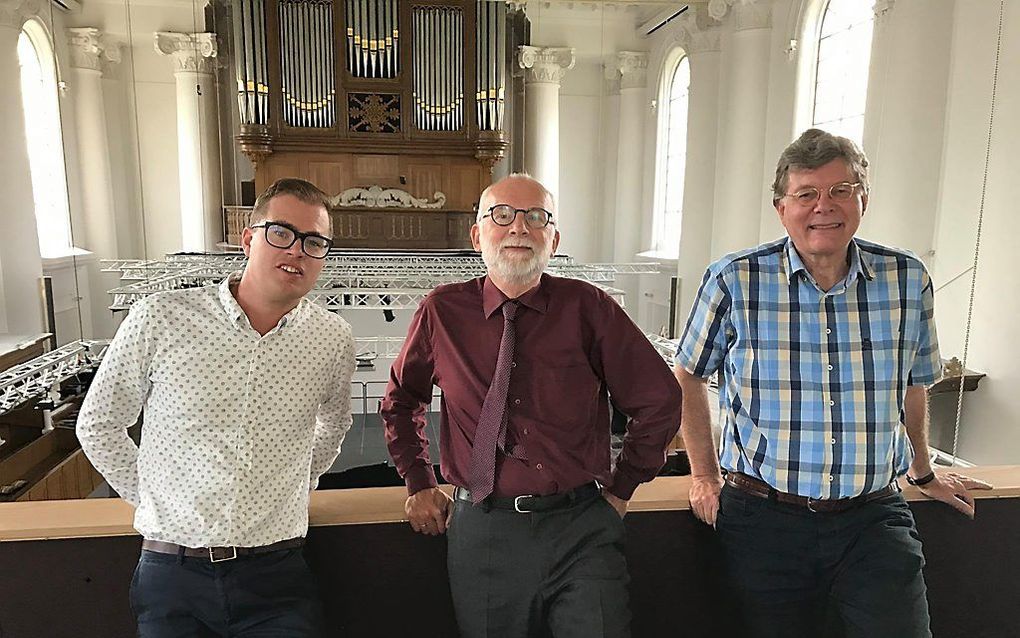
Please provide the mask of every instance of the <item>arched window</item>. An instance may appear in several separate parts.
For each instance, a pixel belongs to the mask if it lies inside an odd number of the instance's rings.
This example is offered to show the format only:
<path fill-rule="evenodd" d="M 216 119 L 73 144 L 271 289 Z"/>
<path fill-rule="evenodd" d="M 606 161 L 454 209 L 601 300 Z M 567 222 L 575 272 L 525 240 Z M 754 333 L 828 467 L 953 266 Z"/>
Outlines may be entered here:
<path fill-rule="evenodd" d="M 658 137 L 661 148 L 659 155 L 660 161 L 660 185 L 653 236 L 653 250 L 666 256 L 674 257 L 678 254 L 680 240 L 687 144 L 687 130 L 690 76 L 689 58 L 681 53 L 670 74 L 666 76 L 660 94 L 660 104 L 665 108 L 660 121 L 660 133 Z"/>
<path fill-rule="evenodd" d="M 25 24 L 19 37 L 17 52 L 20 68 L 24 118 L 40 247 L 43 258 L 68 254 L 72 245 L 64 156 L 53 50 L 45 27 L 31 19 Z"/>
<path fill-rule="evenodd" d="M 863 131 L 874 16 L 871 3 L 860 0 L 829 0 L 822 15 L 818 44 L 813 106 L 812 125 L 834 134 L 845 136 L 861 144 Z"/>

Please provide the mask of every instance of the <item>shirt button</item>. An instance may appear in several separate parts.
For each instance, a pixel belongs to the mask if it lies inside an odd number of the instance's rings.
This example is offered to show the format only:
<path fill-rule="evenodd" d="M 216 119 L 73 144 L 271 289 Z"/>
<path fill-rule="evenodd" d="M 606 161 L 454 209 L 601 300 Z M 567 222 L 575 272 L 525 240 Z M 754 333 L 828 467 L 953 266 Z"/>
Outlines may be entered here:
<path fill-rule="evenodd" d="M 516 362 L 511 362 L 511 368 L 515 368 L 516 366 Z"/>
<path fill-rule="evenodd" d="M 834 406 L 835 403 L 834 400 L 830 400 L 829 403 L 830 406 Z"/>
<path fill-rule="evenodd" d="M 535 467 L 536 467 L 536 469 L 540 471 L 543 470 L 543 464 L 541 463 L 537 463 Z"/>
<path fill-rule="evenodd" d="M 515 405 L 519 405 L 521 402 L 522 401 L 518 398 L 519 399 L 515 399 L 514 402 Z"/>
<path fill-rule="evenodd" d="M 836 443 L 836 439 L 834 438 L 832 438 L 831 441 L 832 444 L 835 444 Z"/>
<path fill-rule="evenodd" d="M 830 476 L 829 474 L 828 479 L 830 482 L 834 480 L 834 478 L 831 474 Z"/>
<path fill-rule="evenodd" d="M 523 435 L 527 435 L 529 434 L 529 430 L 527 428 L 523 429 Z"/>
<path fill-rule="evenodd" d="M 828 329 L 826 329 L 826 334 L 831 334 L 831 329 L 826 328 Z"/>
<path fill-rule="evenodd" d="M 832 365 L 828 365 L 827 368 L 830 372 L 831 371 L 833 370 L 833 366 Z"/>

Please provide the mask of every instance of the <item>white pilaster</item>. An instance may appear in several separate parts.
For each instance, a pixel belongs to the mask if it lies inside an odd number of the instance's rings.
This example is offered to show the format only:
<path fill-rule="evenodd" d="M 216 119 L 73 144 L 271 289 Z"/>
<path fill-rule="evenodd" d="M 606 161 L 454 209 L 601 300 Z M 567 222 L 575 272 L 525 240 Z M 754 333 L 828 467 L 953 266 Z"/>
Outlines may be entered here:
<path fill-rule="evenodd" d="M 603 170 L 602 191 L 603 212 L 599 231 L 599 259 L 605 261 L 613 261 L 616 212 L 616 196 L 620 106 L 620 74 L 615 56 L 606 60 L 604 64 L 605 84 L 605 107 L 602 125 L 604 133 L 605 144 L 602 151 L 602 166 Z"/>
<path fill-rule="evenodd" d="M 718 155 L 715 188 L 715 217 L 713 225 L 711 257 L 717 258 L 728 252 L 758 244 L 763 197 L 767 197 L 763 174 L 769 71 L 770 19 L 771 0 L 740 0 L 727 17 L 734 25 L 728 57 L 728 67 L 723 72 L 726 82 L 722 89 L 726 97 L 721 103 L 719 121 L 727 124 L 718 130 Z M 708 7 L 712 13 L 713 2 Z M 718 19 L 717 11 L 712 17 Z"/>
<path fill-rule="evenodd" d="M 525 170 L 541 183 L 558 198 L 559 192 L 559 96 L 560 81 L 565 73 L 575 65 L 574 48 L 521 46 L 518 51 L 518 64 L 525 72 L 525 153 L 524 164 Z"/>
<path fill-rule="evenodd" d="M 705 269 L 712 260 L 713 211 L 715 204 L 715 186 L 717 135 L 719 112 L 720 30 L 714 20 L 706 15 L 703 8 L 683 18 L 682 44 L 688 56 L 691 75 L 689 95 L 687 134 L 687 160 L 685 171 L 681 241 L 678 259 L 678 275 L 680 279 L 680 291 L 677 314 L 681 330 L 693 304 Z"/>
<path fill-rule="evenodd" d="M 943 128 L 946 120 L 948 80 L 951 74 L 950 50 L 944 44 L 953 40 L 954 1 L 949 0 L 885 0 L 876 4 L 863 144 L 872 166 L 872 197 L 860 230 L 861 235 L 895 246 L 910 249 L 931 265 L 929 256 L 935 241 L 935 215 L 939 201 L 938 185 L 942 179 Z"/>
<path fill-rule="evenodd" d="M 3 231 L 0 238 L 0 332 L 23 335 L 37 334 L 42 331 L 43 323 L 40 283 L 42 271 L 33 193 L 24 122 L 19 62 L 17 56 L 17 44 L 24 22 L 37 13 L 42 3 L 38 0 L 0 0 L 0 108 L 0 172 L 4 185 Z"/>
<path fill-rule="evenodd" d="M 160 32 L 155 35 L 155 46 L 158 53 L 172 57 L 176 79 L 179 167 L 181 202 L 182 249 L 186 251 L 214 250 L 217 242 L 222 241 L 222 196 L 219 165 L 219 140 L 214 69 L 217 52 L 215 33 L 197 33 L 193 34 Z"/>
<path fill-rule="evenodd" d="M 72 72 L 72 83 L 70 87 L 74 100 L 78 142 L 78 151 L 85 219 L 84 247 L 104 259 L 117 259 L 114 201 L 102 81 L 102 67 L 105 49 L 101 41 L 102 34 L 97 28 L 72 28 L 67 30 Z"/>
<path fill-rule="evenodd" d="M 620 223 L 615 224 L 613 259 L 618 262 L 632 262 L 641 248 L 641 217 L 635 214 L 643 198 L 642 188 L 644 127 L 647 119 L 647 109 L 646 82 L 648 59 L 647 53 L 624 51 L 617 54 L 616 63 L 621 76 L 616 195 L 616 218 Z"/>

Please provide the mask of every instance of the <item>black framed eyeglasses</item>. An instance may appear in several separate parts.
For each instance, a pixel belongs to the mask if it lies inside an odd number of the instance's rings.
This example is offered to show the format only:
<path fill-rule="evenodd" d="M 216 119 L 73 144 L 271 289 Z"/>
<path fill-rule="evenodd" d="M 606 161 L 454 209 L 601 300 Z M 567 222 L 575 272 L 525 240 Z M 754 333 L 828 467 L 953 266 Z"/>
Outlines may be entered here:
<path fill-rule="evenodd" d="M 285 224 L 277 222 L 261 222 L 250 227 L 254 228 L 263 228 L 266 240 L 270 245 L 281 249 L 287 249 L 300 239 L 302 252 L 313 259 L 324 259 L 328 254 L 333 244 L 331 239 L 312 233 L 303 233 Z"/>
<path fill-rule="evenodd" d="M 853 197 L 857 189 L 861 187 L 861 183 L 840 182 L 832 185 L 827 189 L 830 199 L 834 201 L 848 201 Z M 817 202 L 821 195 L 821 191 L 815 187 L 809 187 L 784 195 L 801 205 L 812 205 Z"/>
<path fill-rule="evenodd" d="M 526 225 L 530 228 L 535 229 L 541 229 L 552 223 L 553 215 L 545 209 L 540 207 L 533 207 L 526 209 L 519 209 L 507 204 L 497 204 L 490 207 L 487 213 L 480 218 L 490 217 L 494 223 L 500 226 L 508 226 L 512 224 L 518 213 L 523 214 Z"/>

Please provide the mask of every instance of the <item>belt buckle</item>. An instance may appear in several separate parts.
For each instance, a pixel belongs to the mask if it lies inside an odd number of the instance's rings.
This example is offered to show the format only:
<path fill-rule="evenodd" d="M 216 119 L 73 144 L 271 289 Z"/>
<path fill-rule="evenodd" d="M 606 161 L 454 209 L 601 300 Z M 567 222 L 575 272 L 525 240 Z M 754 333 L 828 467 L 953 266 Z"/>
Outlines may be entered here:
<path fill-rule="evenodd" d="M 520 500 L 524 498 L 531 498 L 535 495 L 522 495 L 514 497 L 514 510 L 519 513 L 530 513 L 535 510 L 527 510 L 521 509 L 520 504 Z"/>
<path fill-rule="evenodd" d="M 226 557 L 217 558 L 217 550 L 225 548 L 219 548 L 211 547 L 208 549 L 210 561 L 212 563 L 224 562 L 236 559 L 237 553 L 236 547 L 226 548 L 230 550 L 229 555 L 223 555 Z"/>

